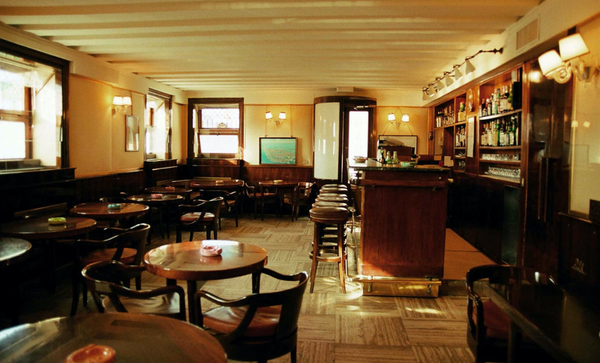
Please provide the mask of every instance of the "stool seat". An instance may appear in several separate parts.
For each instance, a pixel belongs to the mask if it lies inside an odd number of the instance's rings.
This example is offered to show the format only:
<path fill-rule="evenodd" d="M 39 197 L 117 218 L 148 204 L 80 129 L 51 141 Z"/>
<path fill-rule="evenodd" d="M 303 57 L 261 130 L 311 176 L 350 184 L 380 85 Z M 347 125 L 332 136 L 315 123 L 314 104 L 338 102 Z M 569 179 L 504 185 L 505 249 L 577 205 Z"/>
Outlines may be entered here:
<path fill-rule="evenodd" d="M 320 201 L 312 204 L 312 206 L 313 208 L 318 207 L 322 207 L 320 208 L 327 207 L 331 207 L 348 208 L 348 207 L 347 203 L 341 202 L 332 202 Z"/>
<path fill-rule="evenodd" d="M 348 190 L 346 189 L 334 187 L 330 187 L 326 188 L 321 188 L 319 192 L 320 192 L 320 194 L 326 193 L 341 194 L 346 195 L 348 192 Z"/>
<path fill-rule="evenodd" d="M 344 223 L 348 220 L 348 212 L 347 208 L 337 207 L 317 207 L 310 209 L 309 213 L 311 220 L 316 221 L 322 223 L 332 223 L 330 224 Z"/>
<path fill-rule="evenodd" d="M 347 203 L 350 201 L 344 196 L 337 195 L 333 196 L 329 195 L 330 196 L 324 196 L 318 195 L 315 201 L 318 202 L 338 202 Z"/>
<path fill-rule="evenodd" d="M 326 184 L 321 187 L 322 188 L 336 187 L 339 188 L 346 188 L 347 190 L 347 186 L 344 184 Z"/>

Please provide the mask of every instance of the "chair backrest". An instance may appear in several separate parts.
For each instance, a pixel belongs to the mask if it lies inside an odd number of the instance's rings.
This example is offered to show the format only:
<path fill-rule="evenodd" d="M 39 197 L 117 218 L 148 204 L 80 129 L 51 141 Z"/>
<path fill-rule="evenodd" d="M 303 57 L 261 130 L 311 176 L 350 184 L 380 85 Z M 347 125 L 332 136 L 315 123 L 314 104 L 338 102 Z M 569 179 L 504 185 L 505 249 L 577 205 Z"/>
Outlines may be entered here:
<path fill-rule="evenodd" d="M 117 261 L 121 258 L 124 248 L 129 247 L 137 250 L 133 263 L 133 265 L 142 265 L 147 239 L 150 229 L 150 225 L 145 223 L 141 223 L 127 229 L 115 228 L 114 227 L 104 229 L 105 233 L 111 233 L 111 236 L 102 240 L 81 239 L 75 244 L 77 256 L 82 256 L 82 249 L 86 247 L 101 248 L 105 248 L 114 246 L 116 249 L 111 259 Z"/>
<path fill-rule="evenodd" d="M 14 212 L 13 217 L 16 219 L 25 219 L 43 217 L 51 217 L 64 216 L 68 214 L 68 207 L 67 203 L 60 203 L 31 209 Z"/>
<path fill-rule="evenodd" d="M 179 187 L 183 187 L 189 190 L 190 186 L 191 179 L 182 179 L 180 180 L 175 180 L 171 181 L 169 185 L 172 186 Z"/>
<path fill-rule="evenodd" d="M 166 286 L 151 290 L 132 290 L 124 286 L 126 282 L 133 278 L 140 276 L 146 269 L 146 265 L 136 266 L 129 266 L 117 261 L 101 261 L 86 266 L 81 272 L 85 280 L 87 286 L 93 297 L 95 303 L 99 312 L 103 313 L 105 311 L 102 301 L 103 296 L 109 298 L 116 311 L 121 312 L 128 312 L 120 297 L 138 299 L 147 299 L 152 297 L 174 293 L 179 294 L 179 312 L 176 317 L 185 321 L 185 305 L 184 290 L 179 286 Z"/>
<path fill-rule="evenodd" d="M 309 182 L 299 182 L 296 188 L 296 196 L 298 199 L 302 199 L 306 200 L 307 199 L 311 196 L 314 184 L 315 183 Z"/>
<path fill-rule="evenodd" d="M 207 201 L 203 201 L 198 204 L 186 205 L 179 205 L 180 216 L 190 213 L 195 213 L 199 218 L 193 218 L 197 221 L 201 221 L 207 213 L 211 213 L 214 215 L 216 223 L 218 223 L 218 219 L 220 215 L 220 211 L 223 201 L 223 197 L 217 197 Z M 185 222 L 191 224 L 196 223 L 190 220 Z"/>
<path fill-rule="evenodd" d="M 294 333 L 297 329 L 298 320 L 301 308 L 302 302 L 308 279 L 308 274 L 303 271 L 293 275 L 284 275 L 269 269 L 265 268 L 261 270 L 261 275 L 265 274 L 280 280 L 291 281 L 297 281 L 299 284 L 288 289 L 274 292 L 262 293 L 257 294 L 250 302 L 251 306 L 256 303 L 256 307 L 276 306 L 281 305 L 281 313 L 279 319 L 279 324 L 276 331 L 275 339 L 282 339 Z"/>

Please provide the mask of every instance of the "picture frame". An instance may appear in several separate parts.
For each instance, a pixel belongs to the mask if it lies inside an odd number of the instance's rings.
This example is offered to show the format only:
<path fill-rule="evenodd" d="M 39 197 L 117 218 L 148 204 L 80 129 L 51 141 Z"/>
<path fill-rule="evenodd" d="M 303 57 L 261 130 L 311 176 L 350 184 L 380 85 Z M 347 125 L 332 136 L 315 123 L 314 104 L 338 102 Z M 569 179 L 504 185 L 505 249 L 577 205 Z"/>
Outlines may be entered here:
<path fill-rule="evenodd" d="M 417 154 L 418 150 L 418 137 L 415 135 L 379 135 L 379 143 L 384 142 L 391 145 L 400 146 L 407 146 L 413 148 L 413 154 Z"/>
<path fill-rule="evenodd" d="M 262 165 L 296 165 L 297 155 L 297 138 L 293 137 L 260 137 L 259 142 L 259 163 Z"/>
<path fill-rule="evenodd" d="M 139 131 L 140 133 L 139 116 L 127 115 L 125 117 L 125 152 L 135 152 L 139 151 Z"/>

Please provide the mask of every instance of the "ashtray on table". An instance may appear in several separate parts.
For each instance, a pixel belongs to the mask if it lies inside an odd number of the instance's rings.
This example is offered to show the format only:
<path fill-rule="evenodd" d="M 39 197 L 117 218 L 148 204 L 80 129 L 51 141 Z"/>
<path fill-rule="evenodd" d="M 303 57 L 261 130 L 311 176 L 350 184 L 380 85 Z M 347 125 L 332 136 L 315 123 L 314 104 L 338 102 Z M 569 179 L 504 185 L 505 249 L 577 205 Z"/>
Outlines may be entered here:
<path fill-rule="evenodd" d="M 52 218 L 48 218 L 48 223 L 51 225 L 58 225 L 65 224 L 66 222 L 66 218 L 62 217 L 50 217 Z"/>
<path fill-rule="evenodd" d="M 120 210 L 122 207 L 120 203 L 111 203 L 113 204 L 108 204 L 108 210 Z"/>
<path fill-rule="evenodd" d="M 201 255 L 207 257 L 209 257 L 220 256 L 222 252 L 222 248 L 217 246 L 203 246 L 200 251 Z"/>

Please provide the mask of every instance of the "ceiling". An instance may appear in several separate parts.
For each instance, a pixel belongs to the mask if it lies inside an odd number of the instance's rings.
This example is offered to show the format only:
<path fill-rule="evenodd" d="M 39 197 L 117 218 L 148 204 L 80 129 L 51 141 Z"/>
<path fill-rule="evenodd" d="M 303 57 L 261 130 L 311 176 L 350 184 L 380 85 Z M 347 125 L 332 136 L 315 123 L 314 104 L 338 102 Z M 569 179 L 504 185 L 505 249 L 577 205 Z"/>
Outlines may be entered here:
<path fill-rule="evenodd" d="M 444 0 L 386 0 L 374 1 L 275 0 L 249 1 L 222 0 L 206 1 L 188 0 L 151 2 L 147 0 L 3 0 L 0 9 L 0 22 L 64 45 L 113 64 L 119 68 L 185 91 L 242 89 L 305 89 L 351 87 L 358 89 L 384 89 L 421 88 L 443 73 L 454 62 L 460 62 L 475 51 L 484 48 L 488 42 L 539 4 L 541 0 L 504 0 L 498 1 L 464 0 L 459 2 Z"/>

